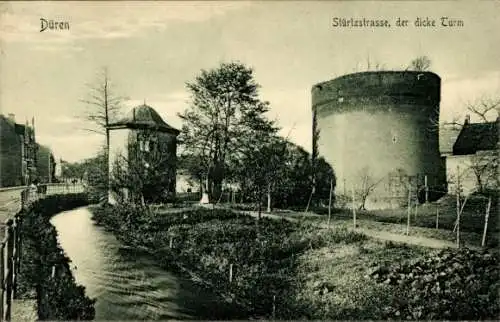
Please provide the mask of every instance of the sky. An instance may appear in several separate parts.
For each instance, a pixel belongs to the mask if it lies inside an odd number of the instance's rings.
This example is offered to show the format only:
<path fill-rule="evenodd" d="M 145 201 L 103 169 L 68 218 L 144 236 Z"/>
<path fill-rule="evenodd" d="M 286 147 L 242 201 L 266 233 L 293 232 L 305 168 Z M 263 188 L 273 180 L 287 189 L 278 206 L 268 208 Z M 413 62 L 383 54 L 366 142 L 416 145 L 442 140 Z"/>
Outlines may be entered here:
<path fill-rule="evenodd" d="M 500 10 L 500 1 L 369 1 L 245 2 L 241 1 L 205 2 L 96 2 L 0 2 L 0 114 L 13 113 L 20 124 L 35 117 L 36 137 L 39 142 L 50 147 L 57 158 L 73 162 L 93 156 L 104 139 L 84 129 L 89 127 L 82 118 L 88 108 L 81 100 L 88 99 L 88 86 L 96 83 L 98 73 L 107 67 L 114 93 L 125 98 L 123 113 L 144 102 L 156 109 L 166 122 L 180 129 L 183 122 L 176 116 L 190 104 L 185 84 L 193 80 L 203 69 L 216 68 L 220 63 L 238 61 L 254 68 L 262 99 L 270 102 L 271 110 L 267 115 L 281 126 L 281 133 L 307 150 L 311 151 L 311 89 L 314 84 L 346 74 L 365 70 L 378 64 L 389 70 L 403 70 L 414 57 L 425 55 L 432 60 L 431 70 L 441 76 L 441 121 L 465 117 L 465 103 L 500 93 L 500 20 L 497 15 Z M 387 19 L 391 24 L 391 28 L 341 28 L 332 26 L 333 17 L 347 18 Z M 41 19 L 69 22 L 70 30 L 40 30 Z M 437 27 L 416 27 L 412 24 L 418 17 L 436 19 Z M 439 20 L 443 16 L 463 21 L 463 27 L 442 27 Z M 397 17 L 409 20 L 409 27 L 395 27 Z"/>

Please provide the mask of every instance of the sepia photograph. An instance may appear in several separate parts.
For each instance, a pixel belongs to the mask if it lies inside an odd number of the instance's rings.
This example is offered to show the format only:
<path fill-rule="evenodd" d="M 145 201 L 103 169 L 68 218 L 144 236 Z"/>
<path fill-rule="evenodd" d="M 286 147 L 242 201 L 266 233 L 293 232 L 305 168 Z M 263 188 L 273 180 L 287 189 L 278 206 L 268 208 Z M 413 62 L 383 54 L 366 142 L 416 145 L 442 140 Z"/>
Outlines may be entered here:
<path fill-rule="evenodd" d="M 0 321 L 287 320 L 500 320 L 499 126 L 500 122 L 500 1 L 225 1 L 0 1 Z"/>

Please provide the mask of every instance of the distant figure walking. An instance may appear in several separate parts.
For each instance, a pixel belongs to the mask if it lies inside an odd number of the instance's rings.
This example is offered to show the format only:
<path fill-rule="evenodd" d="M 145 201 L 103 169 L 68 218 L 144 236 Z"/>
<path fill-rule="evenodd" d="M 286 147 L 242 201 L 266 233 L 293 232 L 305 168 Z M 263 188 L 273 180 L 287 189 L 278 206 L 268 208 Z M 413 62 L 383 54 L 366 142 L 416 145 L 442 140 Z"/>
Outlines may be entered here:
<path fill-rule="evenodd" d="M 37 189 L 38 197 L 42 196 L 45 197 L 47 192 L 47 185 L 45 184 L 39 184 L 37 181 Z"/>

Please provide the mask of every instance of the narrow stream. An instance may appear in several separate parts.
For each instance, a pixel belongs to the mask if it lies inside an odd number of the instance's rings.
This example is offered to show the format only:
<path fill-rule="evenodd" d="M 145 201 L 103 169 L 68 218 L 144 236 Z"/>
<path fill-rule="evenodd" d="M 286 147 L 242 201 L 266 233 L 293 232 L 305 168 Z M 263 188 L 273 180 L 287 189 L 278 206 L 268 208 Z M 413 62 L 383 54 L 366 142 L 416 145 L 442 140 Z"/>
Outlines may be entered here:
<path fill-rule="evenodd" d="M 58 231 L 60 245 L 72 261 L 73 273 L 78 283 L 85 286 L 87 295 L 92 298 L 96 298 L 96 320 L 155 320 L 178 319 L 230 319 L 235 318 L 235 312 L 226 304 L 221 303 L 215 295 L 195 285 L 189 280 L 161 268 L 145 255 L 141 256 L 128 254 L 114 236 L 100 227 L 95 225 L 91 218 L 91 213 L 88 208 L 81 208 L 61 213 L 53 217 L 51 221 Z"/>

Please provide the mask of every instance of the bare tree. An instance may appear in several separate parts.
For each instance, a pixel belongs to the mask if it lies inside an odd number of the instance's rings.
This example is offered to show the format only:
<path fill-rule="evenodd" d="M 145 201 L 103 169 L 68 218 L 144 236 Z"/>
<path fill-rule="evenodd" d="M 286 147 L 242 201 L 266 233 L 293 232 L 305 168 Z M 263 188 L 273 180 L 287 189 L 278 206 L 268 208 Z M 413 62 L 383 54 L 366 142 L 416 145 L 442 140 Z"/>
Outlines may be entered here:
<path fill-rule="evenodd" d="M 474 175 L 476 182 L 476 186 L 479 193 L 484 193 L 488 187 L 493 187 L 498 190 L 498 175 L 497 171 L 498 167 L 498 154 L 496 150 L 492 153 L 477 153 L 473 156 L 472 156 L 469 168 Z"/>
<path fill-rule="evenodd" d="M 366 71 L 381 71 L 386 70 L 386 65 L 381 63 L 378 61 L 377 60 L 373 61 L 370 60 L 370 56 L 368 55 L 367 54 L 366 63 Z M 359 70 L 358 65 L 360 63 L 358 63 L 355 70 L 356 72 Z"/>
<path fill-rule="evenodd" d="M 431 65 L 431 61 L 428 57 L 424 55 L 425 56 L 420 56 L 411 61 L 410 65 L 408 68 L 408 69 L 416 71 L 428 71 Z"/>
<path fill-rule="evenodd" d="M 86 130 L 106 136 L 106 146 L 109 147 L 109 132 L 107 128 L 110 122 L 118 113 L 124 98 L 114 94 L 108 72 L 106 68 L 103 68 L 99 73 L 97 81 L 93 84 L 87 84 L 88 90 L 87 98 L 81 100 L 87 107 L 83 117 L 89 123 L 90 127 L 84 129 Z"/>
<path fill-rule="evenodd" d="M 467 170 L 473 174 L 476 180 L 476 185 L 478 192 L 483 193 L 488 186 L 492 186 L 497 190 L 499 186 L 498 171 L 498 149 L 491 151 L 479 151 L 471 157 L 469 166 Z M 500 99 L 486 96 L 482 96 L 482 97 L 472 102 L 468 102 L 466 105 L 468 111 L 474 116 L 479 119 L 481 123 L 488 123 L 495 119 L 498 119 L 500 111 Z M 459 123 L 455 119 L 451 122 L 447 122 L 444 124 L 448 126 L 453 130 L 459 132 L 464 125 Z M 466 120 L 470 120 L 468 116 Z"/>
<path fill-rule="evenodd" d="M 108 126 L 110 124 L 110 120 L 116 116 L 121 107 L 121 104 L 124 98 L 114 94 L 112 88 L 107 69 L 103 67 L 98 76 L 98 80 L 93 84 L 87 84 L 88 90 L 87 98 L 81 100 L 87 107 L 87 108 L 82 117 L 89 123 L 90 126 L 84 130 L 104 135 L 106 139 L 105 153 L 106 159 L 109 154 L 109 150 L 110 138 Z M 106 163 L 106 174 L 108 177 L 108 186 L 109 184 L 109 163 Z"/>
<path fill-rule="evenodd" d="M 477 100 L 466 104 L 467 110 L 480 119 L 480 121 L 485 123 L 490 122 L 498 117 L 500 113 L 500 99 L 486 96 L 483 96 Z"/>
<path fill-rule="evenodd" d="M 359 198 L 361 203 L 359 207 L 360 210 L 365 210 L 365 205 L 367 200 L 369 196 L 374 190 L 379 183 L 384 179 L 375 180 L 372 176 L 368 167 L 365 167 L 359 171 L 359 176 L 362 182 L 361 187 L 358 187 L 357 194 Z"/>

